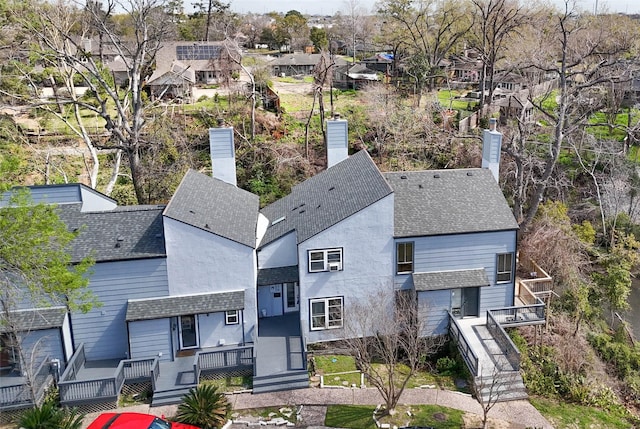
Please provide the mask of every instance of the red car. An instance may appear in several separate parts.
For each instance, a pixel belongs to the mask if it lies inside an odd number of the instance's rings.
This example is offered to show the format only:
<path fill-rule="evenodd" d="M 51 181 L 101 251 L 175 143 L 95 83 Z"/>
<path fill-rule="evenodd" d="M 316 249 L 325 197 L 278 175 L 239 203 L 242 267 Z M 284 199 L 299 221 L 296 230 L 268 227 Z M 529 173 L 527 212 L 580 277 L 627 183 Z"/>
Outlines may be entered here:
<path fill-rule="evenodd" d="M 130 412 L 122 413 L 104 413 L 99 416 L 89 425 L 87 429 L 199 429 L 198 427 L 186 424 L 174 422 L 170 422 L 154 415 Z"/>

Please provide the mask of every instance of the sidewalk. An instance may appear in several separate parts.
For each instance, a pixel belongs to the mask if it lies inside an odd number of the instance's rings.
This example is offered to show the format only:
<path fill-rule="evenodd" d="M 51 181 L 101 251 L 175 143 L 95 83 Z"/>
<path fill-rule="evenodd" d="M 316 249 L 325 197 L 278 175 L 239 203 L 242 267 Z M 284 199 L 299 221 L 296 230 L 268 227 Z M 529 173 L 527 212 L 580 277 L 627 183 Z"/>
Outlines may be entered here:
<path fill-rule="evenodd" d="M 228 395 L 227 397 L 234 411 L 245 409 L 279 406 L 296 406 L 303 405 L 303 426 L 321 424 L 325 417 L 319 414 L 319 406 L 323 406 L 335 404 L 358 405 L 376 405 L 382 402 L 379 392 L 375 388 L 355 389 L 308 388 L 286 391 L 257 394 L 245 393 Z M 400 404 L 420 405 L 429 404 L 439 405 L 460 410 L 482 416 L 482 409 L 479 403 L 469 395 L 447 390 L 431 389 L 406 389 L 401 396 Z M 489 417 L 511 423 L 510 427 L 519 428 L 531 427 L 536 428 L 553 429 L 552 425 L 526 400 L 497 403 L 489 413 Z M 126 411 L 131 411 L 170 416 L 175 414 L 177 406 L 170 406 L 150 408 L 149 405 L 140 405 L 132 407 L 127 407 Z M 85 420 L 85 428 L 99 413 L 91 413 Z M 305 411 L 309 411 L 313 415 L 311 419 L 305 419 Z"/>

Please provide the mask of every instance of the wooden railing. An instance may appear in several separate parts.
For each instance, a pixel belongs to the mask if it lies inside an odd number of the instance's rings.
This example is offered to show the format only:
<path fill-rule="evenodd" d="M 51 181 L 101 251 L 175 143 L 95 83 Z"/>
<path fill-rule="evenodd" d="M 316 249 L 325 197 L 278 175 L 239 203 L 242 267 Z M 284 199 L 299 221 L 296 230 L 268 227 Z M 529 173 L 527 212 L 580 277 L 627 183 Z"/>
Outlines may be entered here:
<path fill-rule="evenodd" d="M 80 369 L 85 363 L 85 358 L 84 343 L 81 343 L 74 353 L 69 361 L 65 370 L 60 378 L 60 382 L 71 381 L 75 380 Z"/>
<path fill-rule="evenodd" d="M 152 391 L 156 390 L 157 381 L 160 375 L 160 372 L 159 359 L 155 358 L 152 364 L 150 372 L 151 377 Z"/>
<path fill-rule="evenodd" d="M 517 294 L 523 301 L 522 296 L 528 293 L 532 294 L 537 297 L 544 297 L 553 292 L 553 278 L 534 261 L 526 257 L 524 257 L 519 260 L 519 272 L 526 273 L 527 277 L 518 277 L 517 282 Z M 527 289 L 529 290 L 523 290 L 523 286 Z"/>
<path fill-rule="evenodd" d="M 228 350 L 201 351 L 197 352 L 194 361 L 194 371 L 198 377 L 201 371 L 216 370 L 231 368 L 236 367 L 253 366 L 254 360 L 252 346 L 244 346 Z"/>
<path fill-rule="evenodd" d="M 62 405 L 67 405 L 81 401 L 108 399 L 116 399 L 120 391 L 117 386 L 116 377 L 109 377 L 107 378 L 97 379 L 91 380 L 58 382 L 59 387 L 60 401 Z"/>
<path fill-rule="evenodd" d="M 470 371 L 474 377 L 478 375 L 479 365 L 479 361 L 477 356 L 472 349 L 457 323 L 456 319 L 451 312 L 448 312 L 449 316 L 449 333 L 451 337 L 457 344 L 461 354 Z"/>
<path fill-rule="evenodd" d="M 77 375 L 80 369 L 85 362 L 84 346 L 82 344 L 74 354 L 58 385 L 59 387 L 60 401 L 62 405 L 69 405 L 81 402 L 91 401 L 95 402 L 117 400 L 123 386 L 127 380 L 150 380 L 154 387 L 159 374 L 159 362 L 157 358 L 129 359 L 120 361 L 112 376 L 98 379 L 85 380 L 77 381 Z"/>
<path fill-rule="evenodd" d="M 514 343 L 500 324 L 493 316 L 491 311 L 487 311 L 487 319 L 486 326 L 488 331 L 492 334 L 493 338 L 499 346 L 510 365 L 510 367 L 505 367 L 500 359 L 495 362 L 501 371 L 518 371 L 520 368 L 521 355 Z"/>

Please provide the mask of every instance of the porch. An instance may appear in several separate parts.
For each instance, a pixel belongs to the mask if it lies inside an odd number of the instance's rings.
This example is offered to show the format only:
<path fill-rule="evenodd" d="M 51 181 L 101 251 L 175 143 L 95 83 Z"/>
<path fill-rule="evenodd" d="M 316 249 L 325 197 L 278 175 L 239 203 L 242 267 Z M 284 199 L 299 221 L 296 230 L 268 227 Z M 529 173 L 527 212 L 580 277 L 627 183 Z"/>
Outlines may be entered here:
<path fill-rule="evenodd" d="M 36 387 L 35 392 L 31 392 L 27 384 L 27 379 L 21 371 L 19 367 L 14 367 L 4 370 L 0 374 L 0 410 L 4 415 L 13 410 L 18 410 L 32 407 L 37 404 L 40 404 L 44 396 L 47 387 L 53 383 L 54 377 L 51 365 L 51 357 L 45 356 L 38 367 L 34 371 L 34 384 Z"/>
<path fill-rule="evenodd" d="M 491 400 L 505 401 L 526 398 L 526 389 L 519 373 L 520 365 L 520 352 L 507 334 L 504 328 L 528 325 L 546 324 L 546 301 L 552 296 L 553 279 L 532 260 L 525 258 L 517 273 L 529 273 L 527 278 L 516 277 L 515 288 L 514 306 L 488 310 L 485 317 L 457 318 L 449 312 L 449 334 L 457 344 L 462 357 L 474 378 L 475 387 L 486 402 L 491 396 Z"/>
<path fill-rule="evenodd" d="M 300 313 L 296 311 L 273 317 L 259 318 L 258 335 L 256 346 L 256 371 L 254 376 L 253 387 L 254 393 L 259 393 L 308 387 L 309 382 L 306 361 L 306 349 L 300 327 Z"/>
<path fill-rule="evenodd" d="M 180 357 L 171 362 L 161 361 L 157 358 L 116 360 L 86 361 L 83 343 L 81 344 L 72 357 L 58 383 L 61 404 L 67 406 L 82 406 L 94 410 L 114 407 L 125 385 L 134 386 L 133 390 L 153 392 L 152 406 L 161 405 L 180 402 L 182 396 L 199 383 L 202 377 L 212 374 L 221 374 L 245 372 L 249 374 L 253 373 L 253 346 L 231 346 L 195 351 L 192 356 Z"/>

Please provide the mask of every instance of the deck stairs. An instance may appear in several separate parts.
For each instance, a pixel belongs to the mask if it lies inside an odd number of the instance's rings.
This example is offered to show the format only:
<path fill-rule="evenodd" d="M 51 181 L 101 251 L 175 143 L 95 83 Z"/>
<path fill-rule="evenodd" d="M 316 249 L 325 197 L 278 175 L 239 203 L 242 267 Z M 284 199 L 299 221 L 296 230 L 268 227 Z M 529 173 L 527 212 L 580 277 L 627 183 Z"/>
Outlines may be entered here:
<path fill-rule="evenodd" d="M 261 393 L 305 388 L 309 387 L 309 377 L 306 364 L 306 355 L 302 338 L 300 334 L 298 312 L 282 316 L 260 319 L 259 334 L 256 345 L 257 353 L 255 374 L 253 380 L 253 393 Z"/>
<path fill-rule="evenodd" d="M 490 401 L 495 402 L 504 402 L 523 399 L 527 399 L 528 395 L 522 378 L 519 371 L 498 371 L 497 373 L 485 376 L 479 376 L 474 378 L 474 382 L 479 395 L 481 396 L 481 403 L 486 404 Z"/>
<path fill-rule="evenodd" d="M 195 379 L 195 374 L 193 368 L 193 356 L 176 358 L 175 362 L 171 363 L 160 362 L 160 375 L 157 381 L 155 391 L 154 389 L 151 405 L 153 407 L 177 404 L 181 403 L 183 396 L 189 393 L 190 389 L 197 387 L 198 382 Z"/>

